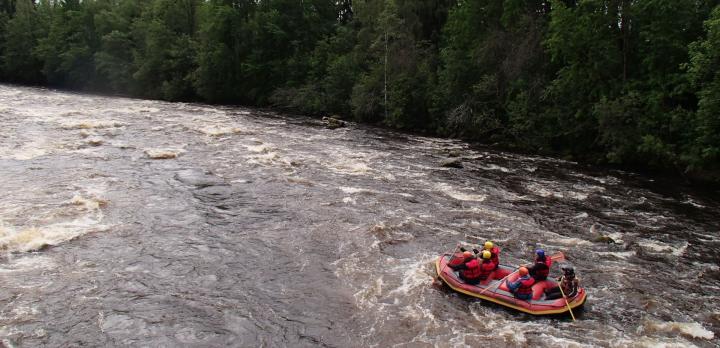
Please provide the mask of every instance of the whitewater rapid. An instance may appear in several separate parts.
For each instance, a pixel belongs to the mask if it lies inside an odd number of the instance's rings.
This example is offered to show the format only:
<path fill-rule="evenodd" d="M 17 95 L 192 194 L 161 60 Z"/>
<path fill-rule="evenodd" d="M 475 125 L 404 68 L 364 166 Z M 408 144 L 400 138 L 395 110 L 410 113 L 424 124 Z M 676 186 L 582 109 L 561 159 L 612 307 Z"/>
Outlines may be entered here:
<path fill-rule="evenodd" d="M 4 187 L 0 208 L 0 342 L 7 347 L 66 346 L 194 346 L 469 347 L 482 345 L 560 347 L 717 347 L 720 330 L 720 244 L 718 191 L 686 187 L 667 179 L 650 179 L 631 173 L 591 168 L 567 161 L 503 152 L 458 141 L 409 135 L 353 124 L 337 130 L 325 129 L 319 120 L 260 110 L 87 95 L 34 88 L 0 85 L 0 181 Z M 536 318 L 460 296 L 434 284 L 434 260 L 458 244 L 478 244 L 490 238 L 502 248 L 501 262 L 514 264 L 528 261 L 535 247 L 564 252 L 590 295 L 585 309 L 576 322 L 568 318 Z M 464 168 L 444 168 L 439 163 L 457 156 Z"/>

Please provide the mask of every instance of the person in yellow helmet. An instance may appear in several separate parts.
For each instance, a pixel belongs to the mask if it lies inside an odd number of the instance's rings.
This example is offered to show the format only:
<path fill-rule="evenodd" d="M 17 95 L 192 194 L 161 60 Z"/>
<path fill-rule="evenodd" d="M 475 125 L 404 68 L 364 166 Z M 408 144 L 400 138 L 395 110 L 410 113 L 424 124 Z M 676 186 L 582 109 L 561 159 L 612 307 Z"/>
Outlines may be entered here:
<path fill-rule="evenodd" d="M 497 269 L 499 265 L 499 257 L 500 249 L 496 246 L 490 241 L 486 241 L 483 246 L 483 250 L 488 251 L 491 253 L 491 259 L 495 266 L 494 270 L 495 269 Z"/>
<path fill-rule="evenodd" d="M 483 250 L 480 255 L 482 258 L 482 262 L 480 266 L 480 275 L 479 277 L 481 281 L 487 279 L 492 273 L 496 267 L 494 263 L 491 258 L 492 256 L 491 252 L 487 250 Z"/>

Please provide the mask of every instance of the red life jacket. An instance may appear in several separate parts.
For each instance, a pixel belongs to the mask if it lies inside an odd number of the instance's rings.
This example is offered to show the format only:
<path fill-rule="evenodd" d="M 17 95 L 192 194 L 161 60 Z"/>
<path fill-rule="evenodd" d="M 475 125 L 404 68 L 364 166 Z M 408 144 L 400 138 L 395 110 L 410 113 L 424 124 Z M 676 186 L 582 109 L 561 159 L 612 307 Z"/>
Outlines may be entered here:
<path fill-rule="evenodd" d="M 552 259 L 546 256 L 544 261 L 536 260 L 536 263 L 544 263 L 547 267 L 548 268 L 542 267 L 538 267 L 536 268 L 534 276 L 538 278 L 545 279 L 549 275 L 550 267 L 552 264 Z"/>
<path fill-rule="evenodd" d="M 535 280 L 533 277 L 527 276 L 525 277 L 517 279 L 520 283 L 520 285 L 515 292 L 517 294 L 532 294 L 532 285 L 535 284 Z"/>
<path fill-rule="evenodd" d="M 491 273 L 495 270 L 495 264 L 490 260 L 484 260 L 480 266 L 480 273 L 479 277 L 482 281 L 483 280 L 487 279 Z"/>
<path fill-rule="evenodd" d="M 466 268 L 461 271 L 461 276 L 465 279 L 470 280 L 474 280 L 479 279 L 481 273 L 481 269 L 480 264 L 477 259 L 473 258 L 473 259 L 469 261 L 465 264 Z"/>
<path fill-rule="evenodd" d="M 500 249 L 496 246 L 495 246 L 490 250 L 491 254 L 491 259 L 490 259 L 496 266 L 499 265 L 499 257 Z"/>
<path fill-rule="evenodd" d="M 455 253 L 451 258 L 448 263 L 448 266 L 452 267 L 454 266 L 458 266 L 465 263 L 465 261 L 466 261 L 464 256 L 463 253 Z"/>

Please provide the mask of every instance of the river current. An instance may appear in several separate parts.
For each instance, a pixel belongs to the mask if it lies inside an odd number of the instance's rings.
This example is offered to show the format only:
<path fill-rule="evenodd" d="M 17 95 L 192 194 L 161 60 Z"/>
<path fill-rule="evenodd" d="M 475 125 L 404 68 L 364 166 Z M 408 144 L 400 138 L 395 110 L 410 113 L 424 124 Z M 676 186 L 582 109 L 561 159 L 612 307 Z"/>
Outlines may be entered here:
<path fill-rule="evenodd" d="M 140 346 L 157 347 L 199 346 L 208 347 L 481 347 L 485 346 L 592 347 L 717 347 L 720 333 L 720 194 L 625 172 L 592 168 L 561 160 L 502 152 L 457 141 L 402 134 L 354 124 L 335 130 L 325 129 L 319 120 L 253 109 L 85 95 L 0 84 L 0 347 Z M 535 248 L 564 252 L 589 293 L 588 303 L 575 321 L 567 317 L 538 318 L 462 296 L 434 284 L 434 260 L 458 244 L 482 243 L 488 238 L 500 246 L 502 263 L 517 264 L 529 261 Z M 439 164 L 452 156 L 462 160 L 463 168 L 445 168 Z"/>

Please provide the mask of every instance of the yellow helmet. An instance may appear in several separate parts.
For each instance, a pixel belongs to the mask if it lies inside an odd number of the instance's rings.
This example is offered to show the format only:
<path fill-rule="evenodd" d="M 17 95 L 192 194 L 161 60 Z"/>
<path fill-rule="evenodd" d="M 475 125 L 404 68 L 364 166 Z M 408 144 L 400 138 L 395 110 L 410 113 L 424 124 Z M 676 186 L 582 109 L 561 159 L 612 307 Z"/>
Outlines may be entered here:
<path fill-rule="evenodd" d="M 490 259 L 491 257 L 491 252 L 487 250 L 483 250 L 482 254 L 482 258 L 485 259 Z"/>
<path fill-rule="evenodd" d="M 493 247 L 494 246 L 492 242 L 488 241 L 487 240 L 484 244 L 484 249 L 487 250 L 491 250 Z"/>

